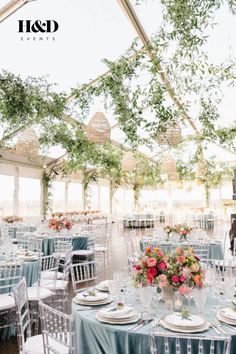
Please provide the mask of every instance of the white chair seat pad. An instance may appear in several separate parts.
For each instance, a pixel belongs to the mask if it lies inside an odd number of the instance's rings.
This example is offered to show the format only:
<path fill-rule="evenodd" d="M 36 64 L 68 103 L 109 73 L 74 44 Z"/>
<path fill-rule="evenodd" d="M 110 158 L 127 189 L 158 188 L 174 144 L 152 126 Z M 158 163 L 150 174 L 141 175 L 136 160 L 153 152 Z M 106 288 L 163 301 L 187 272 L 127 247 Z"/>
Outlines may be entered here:
<path fill-rule="evenodd" d="M 109 249 L 107 247 L 99 246 L 95 246 L 94 250 L 96 251 L 94 252 L 105 252 Z"/>
<path fill-rule="evenodd" d="M 0 294 L 0 311 L 10 309 L 15 307 L 15 303 L 13 294 L 9 295 L 9 293 L 5 293 L 7 294 Z"/>
<path fill-rule="evenodd" d="M 42 271 L 41 274 L 41 279 L 49 279 L 54 280 L 55 276 L 55 271 L 51 271 L 45 270 L 47 271 Z M 63 274 L 60 272 L 58 272 L 57 275 L 57 279 L 61 279 L 63 278 Z"/>
<path fill-rule="evenodd" d="M 42 335 L 38 335 L 27 338 L 24 348 L 24 349 L 22 352 L 22 354 L 44 354 L 43 338 Z M 50 338 L 49 341 L 49 342 L 53 348 L 54 348 L 61 354 L 68 354 L 69 351 L 67 347 L 60 343 Z"/>
<path fill-rule="evenodd" d="M 51 290 L 63 290 L 67 287 L 68 283 L 68 281 L 61 280 L 57 280 L 55 285 L 55 283 L 54 280 L 46 279 L 42 279 L 40 283 L 41 287 L 44 288 Z M 35 283 L 34 282 L 33 287 L 37 287 L 37 283 Z"/>
<path fill-rule="evenodd" d="M 46 288 L 40 287 L 38 290 L 38 284 L 37 282 L 36 286 L 30 287 L 27 288 L 28 298 L 29 301 L 33 301 L 42 300 L 52 296 L 53 294 L 54 293 L 50 290 Z"/>
<path fill-rule="evenodd" d="M 73 250 L 73 255 L 84 256 L 89 256 L 94 254 L 94 252 L 90 250 L 75 250 L 74 252 Z"/>

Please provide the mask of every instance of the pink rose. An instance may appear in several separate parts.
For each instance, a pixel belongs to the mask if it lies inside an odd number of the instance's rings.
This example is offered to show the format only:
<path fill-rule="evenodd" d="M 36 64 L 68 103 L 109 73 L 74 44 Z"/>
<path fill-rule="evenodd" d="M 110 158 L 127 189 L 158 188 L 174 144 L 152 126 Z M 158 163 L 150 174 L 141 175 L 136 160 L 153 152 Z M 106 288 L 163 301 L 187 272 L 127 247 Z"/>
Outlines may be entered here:
<path fill-rule="evenodd" d="M 177 263 L 183 264 L 185 260 L 185 257 L 183 256 L 179 256 L 175 259 L 177 259 Z"/>
<path fill-rule="evenodd" d="M 175 275 L 173 276 L 172 276 L 171 280 L 172 278 L 172 282 L 177 283 L 179 282 L 179 277 Z"/>
<path fill-rule="evenodd" d="M 182 252 L 182 248 L 181 247 L 177 247 L 176 249 L 176 253 L 179 254 L 183 253 Z"/>
<path fill-rule="evenodd" d="M 157 263 L 156 259 L 154 258 L 149 258 L 147 262 L 148 267 L 155 267 Z"/>
<path fill-rule="evenodd" d="M 163 270 L 167 269 L 167 264 L 165 262 L 161 262 L 158 264 L 158 268 L 162 270 Z"/>
<path fill-rule="evenodd" d="M 186 278 L 182 275 L 180 277 L 180 281 L 183 282 L 185 282 Z"/>

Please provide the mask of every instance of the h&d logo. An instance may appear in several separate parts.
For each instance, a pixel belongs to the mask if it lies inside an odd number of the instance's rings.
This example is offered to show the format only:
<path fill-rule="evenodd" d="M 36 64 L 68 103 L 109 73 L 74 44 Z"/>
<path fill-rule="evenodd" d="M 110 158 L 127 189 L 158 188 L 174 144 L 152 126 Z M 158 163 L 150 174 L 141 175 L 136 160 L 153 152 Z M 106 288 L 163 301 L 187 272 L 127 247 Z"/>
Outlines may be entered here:
<path fill-rule="evenodd" d="M 35 20 L 37 21 L 33 22 L 30 20 L 19 20 L 19 33 L 31 33 L 31 32 L 36 33 L 40 32 L 43 33 L 53 33 L 57 31 L 59 27 L 58 23 L 54 20 L 47 20 L 44 22 L 40 20 Z"/>
<path fill-rule="evenodd" d="M 34 21 L 30 20 L 18 20 L 19 27 L 18 28 L 18 33 L 33 34 L 50 34 L 54 33 L 58 30 L 59 26 L 58 22 L 54 20 L 47 20 L 43 21 L 39 20 Z M 21 41 L 26 40 L 28 41 L 33 39 L 34 41 L 39 40 L 43 41 L 42 40 L 46 39 L 47 40 L 52 39 L 50 40 L 55 40 L 55 37 L 27 37 L 29 36 L 25 37 L 27 38 L 21 37 Z"/>

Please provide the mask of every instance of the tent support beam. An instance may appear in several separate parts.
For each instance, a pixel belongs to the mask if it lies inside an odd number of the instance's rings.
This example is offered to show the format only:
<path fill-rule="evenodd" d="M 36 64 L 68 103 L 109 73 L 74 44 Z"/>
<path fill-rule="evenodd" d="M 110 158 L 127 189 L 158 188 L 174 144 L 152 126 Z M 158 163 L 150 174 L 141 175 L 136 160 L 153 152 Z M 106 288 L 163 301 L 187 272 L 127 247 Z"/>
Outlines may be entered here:
<path fill-rule="evenodd" d="M 0 9 L 0 23 L 4 21 L 4 20 L 10 16 L 19 9 L 26 4 L 30 0 L 11 0 L 4 6 Z"/>

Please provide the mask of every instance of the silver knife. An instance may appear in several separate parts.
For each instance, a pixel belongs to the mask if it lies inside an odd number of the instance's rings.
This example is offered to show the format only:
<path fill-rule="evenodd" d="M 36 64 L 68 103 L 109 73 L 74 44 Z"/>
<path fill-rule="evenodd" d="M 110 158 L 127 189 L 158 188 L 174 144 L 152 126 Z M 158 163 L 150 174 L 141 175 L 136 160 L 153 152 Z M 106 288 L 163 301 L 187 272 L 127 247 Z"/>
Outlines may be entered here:
<path fill-rule="evenodd" d="M 144 321 L 142 322 L 144 323 L 142 323 L 132 330 L 132 331 L 136 331 L 142 327 L 143 327 L 148 324 L 152 321 L 153 321 L 153 319 L 149 319 Z"/>
<path fill-rule="evenodd" d="M 145 320 L 139 319 L 137 323 L 136 323 L 132 326 L 128 328 L 128 331 L 132 330 L 136 327 L 140 325 L 140 324 L 144 322 L 144 321 Z"/>

